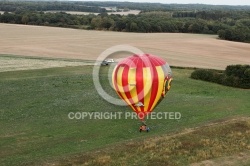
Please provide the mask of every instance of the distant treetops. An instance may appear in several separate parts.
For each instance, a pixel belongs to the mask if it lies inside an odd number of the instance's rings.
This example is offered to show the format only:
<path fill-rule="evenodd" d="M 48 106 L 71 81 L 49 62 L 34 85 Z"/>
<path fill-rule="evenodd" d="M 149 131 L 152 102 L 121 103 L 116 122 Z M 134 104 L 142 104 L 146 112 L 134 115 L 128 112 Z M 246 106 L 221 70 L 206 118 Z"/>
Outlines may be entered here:
<path fill-rule="evenodd" d="M 45 1 L 44 2 L 20 1 L 0 1 L 0 11 L 5 12 L 0 15 L 0 22 L 7 23 L 49 26 L 64 27 L 82 29 L 104 30 L 115 31 L 149 33 L 159 32 L 182 33 L 214 34 L 218 34 L 220 39 L 243 42 L 250 42 L 250 7 L 244 6 L 222 6 L 200 5 L 182 5 L 174 4 L 170 5 L 164 4 L 137 3 L 123 2 L 55 2 Z M 141 10 L 141 13 L 137 15 L 130 14 L 126 16 L 110 14 L 108 10 L 102 7 L 103 6 L 117 7 L 117 10 L 127 10 L 134 9 Z M 100 13 L 97 15 L 92 14 L 88 15 L 72 15 L 65 12 L 68 11 L 79 11 L 83 12 Z M 53 12 L 58 10 L 57 14 Z M 48 13 L 47 11 L 54 11 L 52 12 Z"/>

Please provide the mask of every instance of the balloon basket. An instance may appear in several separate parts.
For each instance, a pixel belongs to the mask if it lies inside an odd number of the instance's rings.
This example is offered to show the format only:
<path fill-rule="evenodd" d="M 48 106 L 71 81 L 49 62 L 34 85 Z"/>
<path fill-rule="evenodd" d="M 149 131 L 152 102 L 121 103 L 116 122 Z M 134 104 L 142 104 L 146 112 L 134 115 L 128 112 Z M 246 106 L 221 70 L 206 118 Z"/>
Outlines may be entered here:
<path fill-rule="evenodd" d="M 149 132 L 150 130 L 150 128 L 146 125 L 146 121 L 141 121 L 141 124 L 139 128 L 139 132 Z"/>

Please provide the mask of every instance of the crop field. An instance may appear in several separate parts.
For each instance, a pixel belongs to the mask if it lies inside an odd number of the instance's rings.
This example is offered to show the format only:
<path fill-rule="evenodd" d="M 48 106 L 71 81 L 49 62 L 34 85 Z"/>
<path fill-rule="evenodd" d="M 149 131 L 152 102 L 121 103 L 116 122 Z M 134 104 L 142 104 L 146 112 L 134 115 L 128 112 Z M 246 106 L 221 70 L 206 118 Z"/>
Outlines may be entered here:
<path fill-rule="evenodd" d="M 31 26 L 4 24 L 0 24 L 0 44 L 0 54 L 6 54 L 45 57 L 91 60 L 95 60 L 101 53 L 110 47 L 123 44 L 130 45 L 138 48 L 147 53 L 155 54 L 167 60 L 167 62 L 173 66 L 195 67 L 206 68 L 225 69 L 226 65 L 237 64 L 250 64 L 250 58 L 249 54 L 250 50 L 250 45 L 246 43 L 241 43 L 225 41 L 217 39 L 217 36 L 212 35 L 161 33 L 129 33 L 117 32 L 95 31 L 78 30 L 72 29 Z"/>
<path fill-rule="evenodd" d="M 128 11 L 114 12 L 108 12 L 109 15 L 113 14 L 126 15 L 132 14 L 136 15 L 140 13 L 142 11 L 138 10 L 130 10 Z"/>
<path fill-rule="evenodd" d="M 12 166 L 17 165 L 114 165 L 118 162 L 122 165 L 190 165 L 194 166 L 209 165 L 250 165 L 250 141 L 250 91 L 246 89 L 233 88 L 198 80 L 191 79 L 190 76 L 194 69 L 172 67 L 174 80 L 171 89 L 164 100 L 155 108 L 154 112 L 178 112 L 182 115 L 180 119 L 158 119 L 150 118 L 146 120 L 151 129 L 149 133 L 137 131 L 141 122 L 137 119 L 130 118 L 110 119 L 93 119 L 89 118 L 70 119 L 69 113 L 86 112 L 108 112 L 112 113 L 121 112 L 132 112 L 130 108 L 111 104 L 98 95 L 93 83 L 93 64 L 98 56 L 108 48 L 117 45 L 125 44 L 137 47 L 146 53 L 156 54 L 167 60 L 171 66 L 223 69 L 228 65 L 235 64 L 250 64 L 250 44 L 218 40 L 216 35 L 174 34 L 150 34 L 97 31 L 90 31 L 60 28 L 0 24 L 0 84 L 1 90 L 0 101 L 0 165 Z M 101 84 L 104 90 L 114 97 L 118 96 L 110 86 L 108 74 L 113 66 L 101 66 L 99 76 Z M 131 53 L 117 54 L 114 58 L 124 57 Z"/>

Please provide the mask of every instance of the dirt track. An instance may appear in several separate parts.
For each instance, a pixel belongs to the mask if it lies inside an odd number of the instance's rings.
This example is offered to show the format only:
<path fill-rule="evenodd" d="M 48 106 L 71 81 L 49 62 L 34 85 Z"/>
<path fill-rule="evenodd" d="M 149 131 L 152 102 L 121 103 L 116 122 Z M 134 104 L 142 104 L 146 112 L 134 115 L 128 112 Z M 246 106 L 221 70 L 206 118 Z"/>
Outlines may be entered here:
<path fill-rule="evenodd" d="M 149 53 L 161 56 L 168 61 L 170 65 L 209 68 L 223 69 L 230 64 L 250 64 L 250 44 L 218 40 L 216 35 L 179 34 L 161 33 L 152 33 L 148 34 L 140 33 L 125 33 L 117 32 L 95 31 L 90 31 L 60 28 L 45 27 L 4 24 L 0 24 L 0 54 L 10 54 L 30 56 L 35 56 L 59 58 L 84 59 L 89 60 L 95 60 L 103 51 L 112 46 L 123 44 L 128 44 L 137 47 L 146 53 Z"/>

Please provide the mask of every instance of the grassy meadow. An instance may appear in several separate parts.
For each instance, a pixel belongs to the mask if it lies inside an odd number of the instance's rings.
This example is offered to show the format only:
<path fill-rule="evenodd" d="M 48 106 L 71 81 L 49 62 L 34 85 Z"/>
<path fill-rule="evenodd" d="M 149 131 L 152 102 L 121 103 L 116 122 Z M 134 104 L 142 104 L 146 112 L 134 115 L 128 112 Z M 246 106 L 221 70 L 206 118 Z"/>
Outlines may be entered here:
<path fill-rule="evenodd" d="M 114 146 L 97 151 L 74 156 L 70 158 L 61 160 L 52 164 L 56 165 L 133 165 L 140 165 L 144 166 L 157 164 L 162 166 L 169 165 L 187 165 L 191 164 L 192 166 L 217 165 L 229 165 L 236 166 L 249 165 L 250 161 L 249 157 L 250 151 L 250 118 L 234 121 L 229 121 L 219 124 L 199 127 L 194 130 L 187 130 L 180 133 L 169 135 L 162 135 L 145 139 L 139 139 Z"/>
<path fill-rule="evenodd" d="M 172 84 L 172 88 L 163 101 L 156 107 L 155 112 L 180 112 L 182 116 L 180 120 L 173 120 L 159 119 L 161 120 L 148 119 L 147 122 L 151 129 L 150 133 L 139 133 L 138 128 L 140 124 L 139 120 L 131 119 L 96 120 L 90 119 L 70 120 L 67 115 L 71 112 L 103 112 L 132 111 L 127 107 L 122 107 L 113 105 L 107 102 L 98 95 L 93 84 L 92 75 L 92 70 L 93 66 L 79 66 L 75 67 L 66 67 L 20 71 L 14 71 L 0 72 L 0 85 L 1 89 L 0 102 L 0 165 L 51 165 L 55 164 L 62 165 L 80 164 L 99 165 L 111 164 L 116 160 L 129 165 L 138 163 L 140 160 L 150 162 L 145 164 L 159 163 L 157 165 L 164 164 L 163 160 L 155 158 L 151 160 L 147 160 L 148 157 L 153 156 L 157 153 L 158 148 L 162 147 L 162 153 L 166 153 L 164 147 L 170 146 L 171 141 L 164 136 L 199 126 L 204 126 L 211 123 L 222 122 L 234 118 L 249 117 L 250 101 L 249 103 L 250 94 L 249 90 L 238 89 L 201 81 L 191 79 L 190 76 L 192 69 L 173 69 L 174 79 Z M 238 122 L 243 126 L 242 130 L 236 123 L 230 123 L 229 126 L 224 126 L 224 130 L 201 128 L 195 132 L 203 135 L 204 142 L 200 143 L 211 145 L 210 139 L 215 138 L 213 133 L 227 134 L 226 130 L 232 130 L 233 133 L 240 129 L 241 134 L 245 135 L 241 149 L 231 148 L 225 153 L 222 151 L 219 156 L 232 155 L 248 148 L 250 143 L 244 139 L 249 138 L 249 121 L 244 122 Z M 178 149 L 172 148 L 176 150 L 176 155 L 169 156 L 175 165 L 197 162 L 217 156 L 202 157 L 200 158 L 188 159 L 196 153 L 194 152 L 190 153 L 192 146 L 187 144 L 183 150 L 181 147 L 178 155 Z M 116 96 L 116 93 L 111 88 L 107 79 L 108 67 L 101 67 L 100 78 L 103 87 L 111 95 Z M 195 138 L 186 136 L 180 136 L 175 140 L 177 144 L 188 138 L 191 142 L 199 139 L 200 137 Z M 234 147 L 240 143 L 233 137 L 231 142 L 225 143 L 225 146 Z M 99 156 L 97 152 L 101 152 L 106 149 L 111 149 Z M 195 150 L 202 150 L 203 146 L 195 146 Z M 220 145 L 220 137 L 218 137 L 216 143 Z M 149 143 L 149 147 L 145 148 L 145 141 Z M 186 153 L 187 158 L 183 158 L 182 153 Z M 132 159 L 136 155 L 142 155 L 142 158 L 138 157 Z M 125 155 L 121 150 L 128 151 Z M 113 153 L 109 153 L 112 149 L 114 149 Z M 198 136 L 199 134 L 191 133 Z M 207 132 L 207 136 L 203 134 Z"/>

